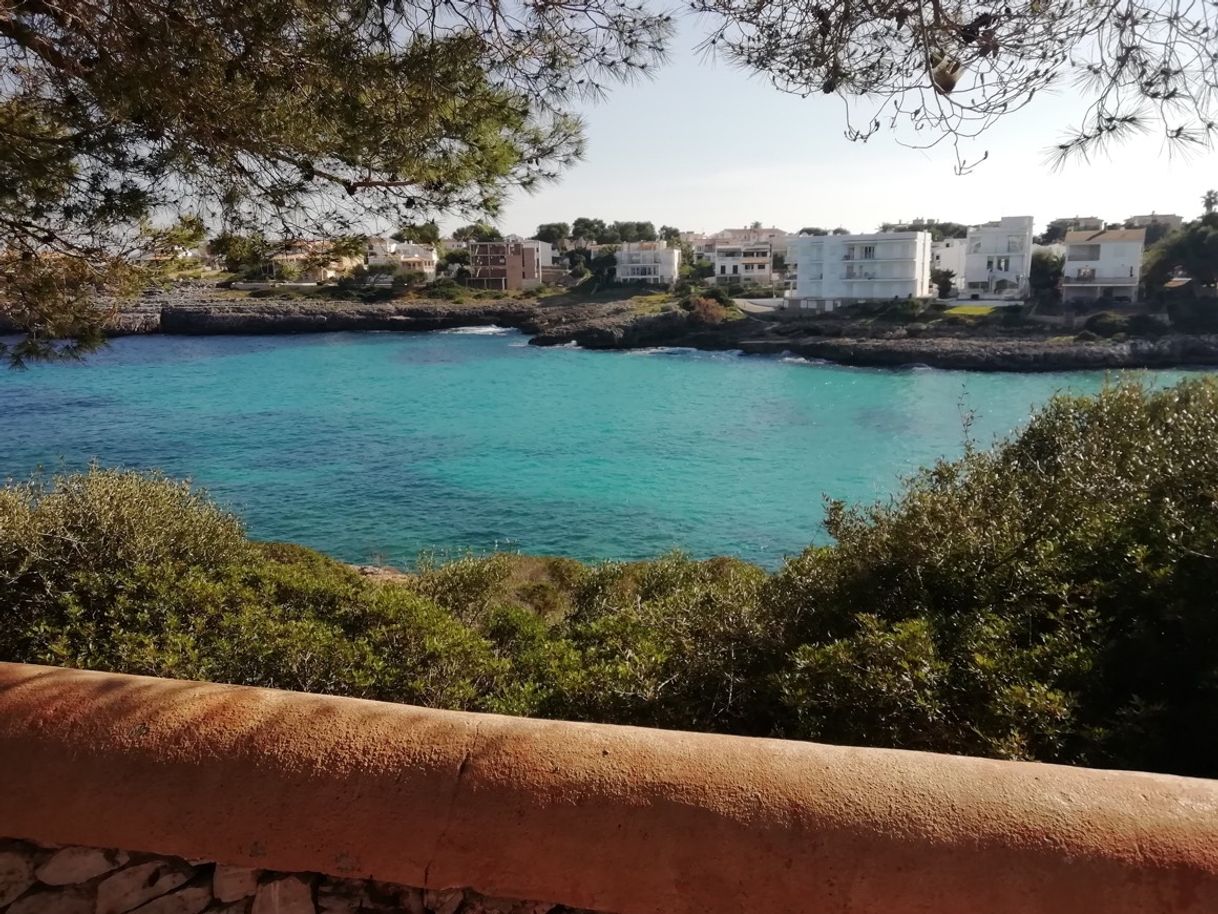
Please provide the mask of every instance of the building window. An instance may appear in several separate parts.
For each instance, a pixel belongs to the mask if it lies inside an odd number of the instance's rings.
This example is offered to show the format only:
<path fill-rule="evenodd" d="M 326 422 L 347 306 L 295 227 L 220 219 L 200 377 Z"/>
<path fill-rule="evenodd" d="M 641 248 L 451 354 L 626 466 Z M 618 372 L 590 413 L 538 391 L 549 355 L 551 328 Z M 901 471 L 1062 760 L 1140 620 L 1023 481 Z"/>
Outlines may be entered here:
<path fill-rule="evenodd" d="M 726 275 L 726 265 L 721 265 L 720 268 L 720 275 Z"/>
<path fill-rule="evenodd" d="M 1007 243 L 1007 249 L 1008 253 L 1021 253 L 1024 249 L 1024 239 L 1020 236 L 1008 236 Z"/>
<path fill-rule="evenodd" d="M 862 255 L 863 259 L 875 259 L 875 245 L 864 245 Z"/>
<path fill-rule="evenodd" d="M 1096 261 L 1101 259 L 1101 252 L 1100 245 L 1076 245 L 1069 245 L 1067 259 L 1071 261 Z"/>
<path fill-rule="evenodd" d="M 732 268 L 732 273 L 733 275 L 737 275 L 739 273 L 739 269 L 738 265 L 733 265 Z"/>

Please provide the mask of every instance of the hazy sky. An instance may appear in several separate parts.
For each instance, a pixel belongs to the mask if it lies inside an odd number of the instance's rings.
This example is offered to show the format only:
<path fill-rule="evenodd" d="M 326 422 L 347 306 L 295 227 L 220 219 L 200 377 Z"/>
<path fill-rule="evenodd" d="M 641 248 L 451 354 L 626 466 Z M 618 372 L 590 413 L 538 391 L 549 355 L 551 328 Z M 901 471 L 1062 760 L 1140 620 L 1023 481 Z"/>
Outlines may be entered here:
<path fill-rule="evenodd" d="M 720 61 L 704 63 L 693 51 L 698 35 L 691 24 L 676 39 L 672 60 L 653 80 L 613 88 L 607 101 L 584 108 L 588 142 L 586 159 L 534 195 L 518 195 L 507 207 L 498 225 L 507 232 L 530 235 L 540 222 L 572 221 L 578 216 L 649 221 L 709 232 L 758 220 L 793 231 L 807 225 L 844 226 L 854 231 L 872 231 L 882 222 L 925 217 L 971 223 L 1009 215 L 1034 215 L 1038 228 L 1055 216 L 1094 215 L 1113 221 L 1152 211 L 1196 217 L 1204 189 L 1218 185 L 1218 152 L 1170 160 L 1158 137 L 1144 137 L 1117 148 L 1109 158 L 1052 172 L 1045 163 L 1045 151 L 1083 112 L 1077 95 L 1068 87 L 1055 96 L 1041 97 L 974 143 L 972 156 L 988 149 L 990 158 L 969 175 L 955 176 L 950 148 L 922 151 L 900 146 L 891 133 L 880 133 L 865 144 L 845 140 L 843 103 L 833 95 L 799 99 Z"/>

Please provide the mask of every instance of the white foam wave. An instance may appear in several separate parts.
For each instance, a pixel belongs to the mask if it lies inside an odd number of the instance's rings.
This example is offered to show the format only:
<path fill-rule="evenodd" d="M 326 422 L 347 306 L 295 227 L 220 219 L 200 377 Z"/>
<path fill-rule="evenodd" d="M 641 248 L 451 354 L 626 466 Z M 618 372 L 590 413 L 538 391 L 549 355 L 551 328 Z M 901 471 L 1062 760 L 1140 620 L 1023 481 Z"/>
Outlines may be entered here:
<path fill-rule="evenodd" d="M 718 360 L 735 359 L 743 354 L 742 350 L 737 349 L 729 350 L 703 350 L 691 347 L 668 347 L 662 346 L 625 350 L 626 354 L 637 356 L 663 356 Z"/>
<path fill-rule="evenodd" d="M 779 358 L 780 363 L 819 366 L 833 364 L 826 360 L 817 358 L 809 358 L 792 353 L 788 351 L 782 354 Z"/>
<path fill-rule="evenodd" d="M 506 335 L 519 332 L 511 328 L 503 327 L 493 325 L 457 327 L 439 331 L 440 333 L 447 334 L 476 335 Z"/>

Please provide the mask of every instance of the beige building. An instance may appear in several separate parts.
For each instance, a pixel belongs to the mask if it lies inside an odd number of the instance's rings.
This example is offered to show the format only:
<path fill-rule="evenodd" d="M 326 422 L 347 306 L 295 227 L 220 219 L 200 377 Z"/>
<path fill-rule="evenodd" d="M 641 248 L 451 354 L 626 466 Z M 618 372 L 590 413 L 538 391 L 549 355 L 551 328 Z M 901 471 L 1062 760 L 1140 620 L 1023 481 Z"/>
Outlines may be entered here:
<path fill-rule="evenodd" d="M 472 287 L 505 291 L 537 288 L 541 283 L 541 260 L 539 248 L 521 241 L 494 241 L 490 242 L 473 242 L 469 243 L 470 259 L 470 275 L 466 283 Z"/>
<path fill-rule="evenodd" d="M 270 259 L 274 264 L 293 267 L 298 271 L 300 280 L 307 282 L 321 282 L 345 275 L 361 264 L 363 259 L 359 257 L 332 254 L 332 243 L 322 240 L 296 242 L 288 249 L 272 255 Z"/>
<path fill-rule="evenodd" d="M 713 278 L 717 284 L 768 284 L 774 281 L 773 262 L 773 246 L 768 242 L 754 242 L 741 244 L 717 244 L 712 256 Z"/>
<path fill-rule="evenodd" d="M 1171 214 L 1158 214 L 1152 213 L 1148 215 L 1137 215 L 1129 217 L 1125 223 L 1132 228 L 1146 228 L 1156 224 L 1166 226 L 1169 230 L 1181 227 L 1184 221 L 1182 216 Z"/>
<path fill-rule="evenodd" d="M 712 239 L 717 245 L 739 245 L 763 243 L 769 243 L 773 249 L 782 250 L 792 236 L 787 231 L 774 227 L 753 227 L 723 229 L 715 234 Z"/>

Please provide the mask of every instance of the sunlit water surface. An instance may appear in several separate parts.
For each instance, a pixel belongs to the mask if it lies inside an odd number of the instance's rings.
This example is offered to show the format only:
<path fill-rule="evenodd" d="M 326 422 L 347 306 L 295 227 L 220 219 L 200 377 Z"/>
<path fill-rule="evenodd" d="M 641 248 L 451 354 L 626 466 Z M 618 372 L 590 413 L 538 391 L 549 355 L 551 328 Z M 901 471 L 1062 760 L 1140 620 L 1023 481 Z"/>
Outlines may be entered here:
<path fill-rule="evenodd" d="M 810 542 L 826 540 L 821 524 L 825 496 L 863 502 L 887 498 L 916 467 L 962 451 L 964 411 L 975 414 L 971 434 L 982 443 L 1011 432 L 1056 391 L 1094 392 L 1104 381 L 1103 374 L 977 374 L 920 369 L 874 370 L 810 364 L 800 359 L 672 350 L 614 353 L 535 348 L 514 331 L 423 334 L 333 334 L 284 337 L 136 337 L 119 339 L 83 364 L 37 365 L 25 372 L 0 371 L 0 475 L 12 477 L 100 464 L 157 469 L 194 480 L 244 518 L 256 538 L 300 542 L 349 561 L 410 564 L 422 549 L 449 553 L 500 548 L 594 559 L 650 557 L 677 547 L 697 556 L 733 554 L 772 566 Z M 1167 383 L 1182 373 L 1158 372 L 1155 381 Z"/>

